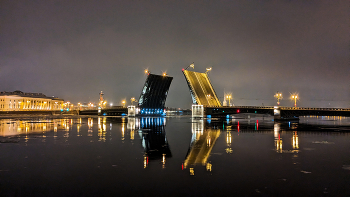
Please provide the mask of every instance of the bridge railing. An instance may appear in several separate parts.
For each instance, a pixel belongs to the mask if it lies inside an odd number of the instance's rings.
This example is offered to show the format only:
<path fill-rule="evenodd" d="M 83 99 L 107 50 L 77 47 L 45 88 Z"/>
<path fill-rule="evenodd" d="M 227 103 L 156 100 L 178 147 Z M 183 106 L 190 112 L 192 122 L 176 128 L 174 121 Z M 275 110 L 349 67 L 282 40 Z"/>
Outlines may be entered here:
<path fill-rule="evenodd" d="M 350 108 L 316 108 L 298 107 L 279 107 L 280 110 L 311 110 L 328 111 L 350 111 Z M 229 108 L 252 109 L 274 109 L 274 106 L 224 106 L 220 107 L 216 106 L 207 106 L 205 107 L 214 108 Z"/>
<path fill-rule="evenodd" d="M 253 109 L 272 109 L 275 107 L 271 106 L 223 106 L 219 108 L 238 108 Z M 209 106 L 207 107 L 211 107 L 213 106 Z M 215 107 L 214 105 L 213 107 Z"/>
<path fill-rule="evenodd" d="M 328 111 L 350 111 L 350 109 L 348 108 L 313 108 L 297 107 L 280 107 L 280 110 L 313 110 Z"/>

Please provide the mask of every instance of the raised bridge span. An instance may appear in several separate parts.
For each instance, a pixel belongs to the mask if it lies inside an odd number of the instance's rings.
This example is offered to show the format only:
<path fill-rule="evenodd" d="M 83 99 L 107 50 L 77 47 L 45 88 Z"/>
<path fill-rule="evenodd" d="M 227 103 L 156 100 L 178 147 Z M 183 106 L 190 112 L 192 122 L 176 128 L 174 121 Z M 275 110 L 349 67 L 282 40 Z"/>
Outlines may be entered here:
<path fill-rule="evenodd" d="M 213 106 L 220 107 L 222 106 L 208 77 L 207 73 L 201 73 L 192 71 L 184 70 L 183 69 L 183 73 L 187 82 L 190 92 L 192 99 L 193 104 L 201 105 L 206 106 Z"/>
<path fill-rule="evenodd" d="M 194 106 L 192 108 L 192 114 L 197 113 L 201 116 L 208 115 L 219 117 L 226 116 L 232 114 L 245 113 L 268 114 L 273 115 L 275 119 L 284 119 L 295 118 L 301 116 L 350 116 L 350 108 L 314 108 L 300 107 L 266 106 L 222 106 L 209 79 L 207 73 L 203 73 L 185 70 L 184 68 L 183 73 L 188 85 Z M 202 108 L 198 108 L 198 106 L 203 106 Z"/>

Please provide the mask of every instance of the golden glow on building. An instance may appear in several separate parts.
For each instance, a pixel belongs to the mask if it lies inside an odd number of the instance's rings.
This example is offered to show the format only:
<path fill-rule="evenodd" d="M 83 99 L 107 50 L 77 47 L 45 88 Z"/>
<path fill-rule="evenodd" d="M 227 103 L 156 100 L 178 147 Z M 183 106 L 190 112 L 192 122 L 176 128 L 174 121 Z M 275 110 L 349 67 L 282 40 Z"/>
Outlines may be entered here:
<path fill-rule="evenodd" d="M 20 91 L 15 91 L 13 92 L 0 92 L 0 111 L 22 111 L 55 110 L 59 110 L 63 109 L 63 105 L 64 101 L 65 100 L 57 98 L 53 97 L 47 97 L 43 94 L 39 93 L 24 93 Z"/>

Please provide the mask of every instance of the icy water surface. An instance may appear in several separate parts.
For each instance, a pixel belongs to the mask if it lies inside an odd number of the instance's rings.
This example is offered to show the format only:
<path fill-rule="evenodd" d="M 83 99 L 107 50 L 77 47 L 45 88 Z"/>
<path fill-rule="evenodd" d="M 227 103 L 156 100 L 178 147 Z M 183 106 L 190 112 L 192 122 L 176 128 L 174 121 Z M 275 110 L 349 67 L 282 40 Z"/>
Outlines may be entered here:
<path fill-rule="evenodd" d="M 302 117 L 299 122 L 275 123 L 271 117 L 255 117 L 249 118 L 235 117 L 228 119 L 193 119 L 187 116 L 164 118 L 137 118 L 103 117 L 92 116 L 56 119 L 50 117 L 0 119 L 0 196 L 235 196 L 350 196 L 350 119 L 341 117 Z"/>

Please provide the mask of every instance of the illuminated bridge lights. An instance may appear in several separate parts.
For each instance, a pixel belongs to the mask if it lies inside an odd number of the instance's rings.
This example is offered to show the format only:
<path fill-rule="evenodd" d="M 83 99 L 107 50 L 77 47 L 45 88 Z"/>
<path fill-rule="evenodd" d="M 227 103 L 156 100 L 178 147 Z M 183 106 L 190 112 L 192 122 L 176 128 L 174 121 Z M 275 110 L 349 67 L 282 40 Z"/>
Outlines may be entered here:
<path fill-rule="evenodd" d="M 165 109 L 161 109 L 157 108 L 159 109 L 149 108 L 143 108 L 140 110 L 140 114 L 143 115 L 166 115 L 166 111 Z"/>
<path fill-rule="evenodd" d="M 192 99 L 193 104 L 201 105 L 206 106 L 217 106 L 221 107 L 221 104 L 212 86 L 208 76 L 207 73 L 202 73 L 191 71 L 185 70 L 182 70 L 188 85 Z"/>

